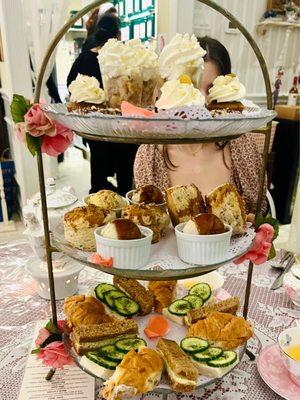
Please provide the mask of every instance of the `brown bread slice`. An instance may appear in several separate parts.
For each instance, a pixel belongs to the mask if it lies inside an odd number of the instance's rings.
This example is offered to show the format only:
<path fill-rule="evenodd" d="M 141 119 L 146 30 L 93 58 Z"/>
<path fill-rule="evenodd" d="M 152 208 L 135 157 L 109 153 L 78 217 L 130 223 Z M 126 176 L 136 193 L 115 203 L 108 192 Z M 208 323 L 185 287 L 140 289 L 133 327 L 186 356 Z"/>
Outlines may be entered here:
<path fill-rule="evenodd" d="M 198 371 L 197 369 L 191 360 L 180 348 L 178 344 L 174 341 L 167 339 L 160 338 L 157 344 L 157 348 L 162 356 L 164 360 L 165 366 L 175 374 L 179 378 L 186 379 L 193 382 L 193 384 L 189 382 L 185 384 L 181 382 L 178 382 L 174 376 L 171 377 L 168 371 L 167 371 L 171 386 L 176 391 L 181 391 L 185 392 L 194 390 L 196 386 L 196 382 L 198 375 Z"/>
<path fill-rule="evenodd" d="M 198 321 L 206 318 L 210 312 L 219 311 L 219 312 L 228 313 L 234 315 L 237 313 L 239 306 L 239 298 L 237 297 L 232 297 L 232 298 L 222 301 L 218 303 L 205 306 L 195 309 L 189 310 L 185 319 L 186 325 L 189 326 L 194 323 Z"/>
<path fill-rule="evenodd" d="M 133 279 L 124 278 L 116 276 L 114 276 L 113 280 L 113 284 L 127 295 L 138 303 L 140 307 L 140 315 L 145 315 L 149 314 L 152 310 L 154 303 L 154 299 L 153 294 L 137 281 Z"/>

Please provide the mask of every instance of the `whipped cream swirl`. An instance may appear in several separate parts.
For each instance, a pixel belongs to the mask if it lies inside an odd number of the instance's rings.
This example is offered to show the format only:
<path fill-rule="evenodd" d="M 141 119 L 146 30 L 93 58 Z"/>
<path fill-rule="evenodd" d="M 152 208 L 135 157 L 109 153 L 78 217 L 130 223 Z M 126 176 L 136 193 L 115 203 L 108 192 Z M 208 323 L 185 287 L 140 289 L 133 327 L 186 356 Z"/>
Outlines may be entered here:
<path fill-rule="evenodd" d="M 158 76 L 158 57 L 155 51 L 147 47 L 142 43 L 140 39 L 132 39 L 125 44 L 134 51 L 135 55 L 135 61 L 136 65 L 140 68 L 142 76 L 142 81 L 148 81 L 154 79 Z"/>
<path fill-rule="evenodd" d="M 171 80 L 173 81 L 168 81 L 162 86 L 161 91 L 161 96 L 156 103 L 156 107 L 161 110 L 163 109 L 167 110 L 168 109 L 194 105 L 203 106 L 205 102 L 205 98 L 200 91 L 196 88 L 190 83 L 181 83 L 180 80 Z"/>
<path fill-rule="evenodd" d="M 219 103 L 224 102 L 240 101 L 245 98 L 246 90 L 244 85 L 240 83 L 238 77 L 234 74 L 230 74 L 223 76 L 224 75 L 219 76 L 214 80 L 213 85 L 209 90 L 208 101 L 210 103 L 215 101 Z"/>
<path fill-rule="evenodd" d="M 100 104 L 105 102 L 105 95 L 104 91 L 100 88 L 98 80 L 94 77 L 78 74 L 76 78 L 69 86 L 69 90 L 71 94 L 70 101 L 77 103 L 83 102 L 95 104 Z"/>
<path fill-rule="evenodd" d="M 199 44 L 196 37 L 193 35 L 189 36 L 189 34 L 176 34 L 167 46 L 165 46 L 162 51 L 159 58 L 159 70 L 162 78 L 169 80 L 177 80 L 182 74 L 186 74 L 190 76 L 195 86 L 198 87 L 199 85 L 204 62 L 203 58 L 206 52 Z"/>

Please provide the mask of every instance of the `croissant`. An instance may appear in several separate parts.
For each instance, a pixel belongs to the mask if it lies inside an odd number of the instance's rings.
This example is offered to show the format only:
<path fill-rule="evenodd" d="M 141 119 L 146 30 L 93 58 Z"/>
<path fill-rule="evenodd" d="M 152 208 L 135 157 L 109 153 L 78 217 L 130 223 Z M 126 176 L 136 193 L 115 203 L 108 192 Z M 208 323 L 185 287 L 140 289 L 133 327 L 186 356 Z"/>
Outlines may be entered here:
<path fill-rule="evenodd" d="M 177 281 L 153 281 L 149 282 L 148 287 L 149 291 L 153 293 L 154 299 L 154 310 L 158 313 L 162 313 L 162 309 L 168 307 L 172 302 L 174 297 L 174 293 L 177 283 Z"/>
<path fill-rule="evenodd" d="M 242 317 L 237 317 L 231 314 L 218 312 L 210 312 L 206 319 L 201 320 L 190 326 L 187 335 L 189 338 L 194 336 L 209 340 L 213 344 L 227 350 L 231 350 L 235 349 L 244 343 L 253 336 L 253 329 L 249 323 Z"/>
<path fill-rule="evenodd" d="M 70 326 L 87 325 L 96 324 L 100 324 L 104 322 L 110 322 L 114 319 L 105 313 L 105 309 L 102 303 L 92 296 L 79 295 L 75 295 L 65 299 L 64 308 L 64 312 L 67 318 L 67 321 Z"/>

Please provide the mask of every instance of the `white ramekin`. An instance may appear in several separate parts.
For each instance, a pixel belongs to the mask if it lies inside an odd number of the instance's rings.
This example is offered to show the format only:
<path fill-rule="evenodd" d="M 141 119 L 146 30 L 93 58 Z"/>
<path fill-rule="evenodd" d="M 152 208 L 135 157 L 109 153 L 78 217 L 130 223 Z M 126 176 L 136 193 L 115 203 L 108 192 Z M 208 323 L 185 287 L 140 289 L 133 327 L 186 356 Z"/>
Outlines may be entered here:
<path fill-rule="evenodd" d="M 230 241 L 232 234 L 232 230 L 231 226 L 225 224 L 226 232 L 221 234 L 205 235 L 196 235 L 183 233 L 182 231 L 186 223 L 185 221 L 175 227 L 175 231 L 177 242 L 178 253 L 181 260 L 190 264 L 203 265 L 217 263 L 223 261 L 230 246 Z"/>
<path fill-rule="evenodd" d="M 126 199 L 129 203 L 130 204 L 140 204 L 138 203 L 133 201 L 132 198 L 133 194 L 137 191 L 136 190 L 132 190 L 126 193 Z M 156 206 L 163 210 L 167 209 L 166 208 L 166 202 L 158 204 L 155 204 L 155 206 Z"/>
<path fill-rule="evenodd" d="M 97 253 L 106 258 L 113 257 L 113 267 L 123 269 L 139 269 L 147 265 L 150 255 L 153 232 L 151 229 L 139 225 L 139 227 L 144 237 L 140 239 L 128 240 L 121 240 L 105 238 L 101 235 L 102 230 L 104 226 L 95 229 L 95 234 Z"/>
<path fill-rule="evenodd" d="M 111 210 L 116 212 L 116 218 L 120 218 L 121 217 L 122 207 L 120 208 L 118 208 Z M 91 204 L 88 201 L 90 197 L 92 194 L 89 195 L 84 197 L 83 200 L 83 201 L 85 204 L 86 205 Z M 127 204 L 124 204 L 124 208 L 127 205 L 131 204 L 130 203 L 128 199 L 122 196 L 119 196 L 125 201 L 123 202 Z"/>

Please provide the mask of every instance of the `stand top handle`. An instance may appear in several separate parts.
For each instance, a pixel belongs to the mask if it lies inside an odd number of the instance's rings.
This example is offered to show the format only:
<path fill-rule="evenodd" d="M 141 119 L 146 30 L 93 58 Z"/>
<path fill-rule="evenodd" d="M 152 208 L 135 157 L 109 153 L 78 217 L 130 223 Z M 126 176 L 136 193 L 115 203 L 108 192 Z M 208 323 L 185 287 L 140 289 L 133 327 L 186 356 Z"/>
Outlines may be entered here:
<path fill-rule="evenodd" d="M 264 79 L 267 101 L 267 108 L 272 110 L 272 93 L 270 79 L 266 63 L 264 58 L 258 46 L 253 38 L 246 28 L 227 10 L 222 7 L 214 1 L 210 0 L 197 0 L 218 12 L 224 16 L 233 23 L 246 39 L 253 50 L 260 65 Z M 52 40 L 45 54 L 38 76 L 34 97 L 34 102 L 38 103 L 40 99 L 41 89 L 46 68 L 50 58 L 54 50 L 61 39 L 74 24 L 77 21 L 93 9 L 106 2 L 106 0 L 97 0 L 83 8 L 75 15 L 67 21 Z"/>

